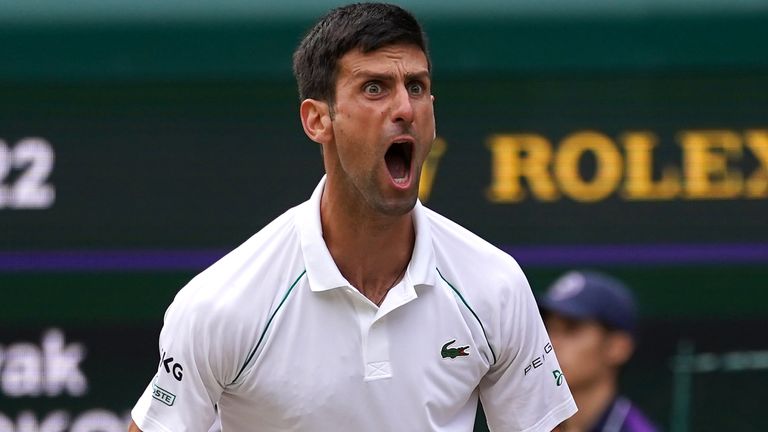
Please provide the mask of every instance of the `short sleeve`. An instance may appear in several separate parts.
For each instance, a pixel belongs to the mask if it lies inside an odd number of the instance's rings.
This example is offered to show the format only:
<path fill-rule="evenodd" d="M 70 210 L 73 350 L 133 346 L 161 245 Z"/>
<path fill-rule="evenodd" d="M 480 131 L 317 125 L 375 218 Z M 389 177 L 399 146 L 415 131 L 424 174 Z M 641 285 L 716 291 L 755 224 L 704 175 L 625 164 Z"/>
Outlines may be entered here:
<path fill-rule="evenodd" d="M 480 386 L 480 397 L 490 430 L 494 432 L 523 431 L 527 432 L 542 431 L 548 432 L 575 413 L 577 409 L 551 344 L 529 285 L 521 270 L 516 266 L 510 285 L 502 290 L 499 321 L 500 351 L 496 362 L 482 380 Z"/>
<path fill-rule="evenodd" d="M 194 292 L 188 292 L 189 286 L 181 291 L 166 312 L 164 325 L 160 335 L 159 344 L 160 359 L 157 372 L 131 412 L 132 418 L 143 432 L 207 432 L 216 419 L 215 405 L 223 392 L 222 372 L 220 368 L 225 362 L 220 358 L 222 350 L 216 349 L 216 326 L 212 325 L 210 316 L 203 305 L 193 303 Z"/>

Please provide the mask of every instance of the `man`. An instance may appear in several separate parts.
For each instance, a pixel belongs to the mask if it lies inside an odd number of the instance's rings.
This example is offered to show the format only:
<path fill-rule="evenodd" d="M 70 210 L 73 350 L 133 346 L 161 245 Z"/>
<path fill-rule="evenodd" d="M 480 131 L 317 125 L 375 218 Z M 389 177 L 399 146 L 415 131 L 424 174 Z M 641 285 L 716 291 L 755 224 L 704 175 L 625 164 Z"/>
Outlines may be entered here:
<path fill-rule="evenodd" d="M 546 325 L 564 371 L 568 377 L 570 386 L 580 411 L 562 425 L 562 432 L 652 432 L 656 430 L 636 406 L 626 398 L 618 395 L 618 376 L 621 368 L 630 358 L 634 349 L 634 336 L 636 324 L 636 307 L 632 294 L 626 286 L 616 279 L 604 274 L 592 271 L 571 271 L 559 278 L 547 291 L 540 302 Z"/>
<path fill-rule="evenodd" d="M 310 30 L 293 56 L 301 103 L 300 116 L 306 135 L 321 146 L 326 174 L 308 201 L 288 211 L 183 288 L 167 311 L 160 339 L 160 362 L 158 372 L 132 411 L 132 431 L 206 431 L 218 406 L 223 431 L 472 431 L 478 398 L 482 400 L 491 428 L 496 431 L 549 431 L 577 410 L 565 382 L 552 375 L 560 370 L 525 276 L 512 258 L 455 224 L 423 207 L 417 200 L 421 168 L 435 135 L 430 63 L 423 32 L 413 16 L 396 6 L 368 3 L 333 9 Z"/>

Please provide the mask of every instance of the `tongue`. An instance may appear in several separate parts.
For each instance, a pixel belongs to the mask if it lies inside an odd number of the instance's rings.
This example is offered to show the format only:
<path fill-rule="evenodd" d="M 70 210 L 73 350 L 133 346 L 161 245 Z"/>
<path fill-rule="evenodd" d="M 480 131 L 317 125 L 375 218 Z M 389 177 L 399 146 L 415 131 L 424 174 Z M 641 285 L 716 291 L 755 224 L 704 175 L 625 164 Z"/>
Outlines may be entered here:
<path fill-rule="evenodd" d="M 404 179 L 407 175 L 407 169 L 406 162 L 403 156 L 400 152 L 394 151 L 389 151 L 385 156 L 385 161 L 388 169 L 393 179 Z"/>

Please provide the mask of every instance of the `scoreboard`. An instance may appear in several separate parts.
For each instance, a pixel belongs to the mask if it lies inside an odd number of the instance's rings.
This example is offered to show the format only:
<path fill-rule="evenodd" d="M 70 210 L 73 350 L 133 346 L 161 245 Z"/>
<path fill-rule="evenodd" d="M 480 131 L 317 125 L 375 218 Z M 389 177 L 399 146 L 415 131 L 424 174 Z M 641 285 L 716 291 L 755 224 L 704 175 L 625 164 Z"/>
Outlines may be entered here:
<path fill-rule="evenodd" d="M 421 200 L 499 245 L 620 244 L 676 243 L 693 244 L 768 243 L 768 117 L 768 76 L 742 73 L 730 75 L 658 75 L 635 77 L 562 77 L 486 78 L 470 83 L 437 77 L 435 86 L 438 141 L 426 165 Z M 221 84 L 198 83 L 25 86 L 0 87 L 0 178 L 0 220 L 10 228 L 1 239 L 4 250 L 201 249 L 231 248 L 287 208 L 304 200 L 323 172 L 318 146 L 302 135 L 295 93 L 292 82 L 245 81 Z"/>

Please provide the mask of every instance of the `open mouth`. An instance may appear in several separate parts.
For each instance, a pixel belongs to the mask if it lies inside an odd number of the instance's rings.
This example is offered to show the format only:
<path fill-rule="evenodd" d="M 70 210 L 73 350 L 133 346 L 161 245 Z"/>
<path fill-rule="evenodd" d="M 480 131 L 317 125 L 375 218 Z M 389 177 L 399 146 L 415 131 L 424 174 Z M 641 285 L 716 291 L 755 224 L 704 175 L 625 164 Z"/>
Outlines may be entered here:
<path fill-rule="evenodd" d="M 385 162 L 391 177 L 396 185 L 407 185 L 409 181 L 410 177 L 411 160 L 413 148 L 413 143 L 406 141 L 396 141 L 390 146 L 385 155 Z"/>

